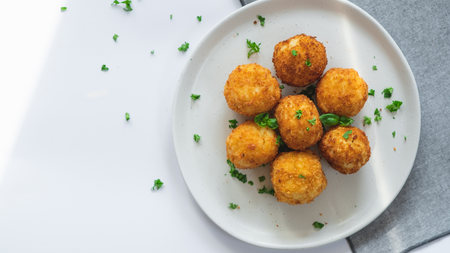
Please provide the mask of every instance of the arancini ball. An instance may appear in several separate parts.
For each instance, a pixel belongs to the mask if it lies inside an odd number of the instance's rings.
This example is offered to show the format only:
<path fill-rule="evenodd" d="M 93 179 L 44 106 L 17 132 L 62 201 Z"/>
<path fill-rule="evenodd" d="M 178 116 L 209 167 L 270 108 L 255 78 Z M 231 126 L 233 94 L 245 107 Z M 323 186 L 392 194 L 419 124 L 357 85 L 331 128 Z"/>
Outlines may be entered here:
<path fill-rule="evenodd" d="M 227 158 L 239 169 L 248 169 L 255 168 L 272 161 L 278 153 L 278 145 L 276 144 L 277 134 L 273 129 L 266 127 L 259 127 L 252 119 L 241 124 L 231 132 L 226 141 Z"/>
<path fill-rule="evenodd" d="M 371 150 L 368 139 L 364 131 L 352 126 L 343 127 L 339 126 L 335 126 L 328 130 L 320 141 L 318 146 L 322 156 L 326 159 L 332 168 L 343 174 L 349 174 L 356 173 L 364 165 L 369 161 L 371 154 Z"/>
<path fill-rule="evenodd" d="M 290 95 L 292 96 L 287 96 L 281 99 L 275 109 L 274 115 L 277 120 L 279 131 L 282 139 L 290 149 L 303 150 L 317 143 L 321 138 L 323 134 L 323 128 L 320 120 L 318 111 L 314 103 L 305 95 Z"/>
<path fill-rule="evenodd" d="M 240 65 L 233 70 L 229 76 L 224 88 L 224 95 L 230 109 L 238 113 L 246 116 L 253 117 L 261 113 L 270 111 L 277 103 L 281 97 L 281 90 L 278 81 L 271 75 L 271 71 L 255 63 L 252 64 Z"/>
<path fill-rule="evenodd" d="M 316 40 L 315 37 L 304 35 L 306 34 L 300 34 L 278 43 L 275 47 L 272 61 L 273 61 L 277 76 L 281 79 L 282 82 L 291 86 L 302 87 L 312 83 L 317 80 L 323 73 L 328 62 L 325 48 L 322 43 Z"/>
<path fill-rule="evenodd" d="M 327 187 L 327 181 L 320 162 L 320 157 L 308 149 L 305 151 L 296 151 L 280 153 L 271 164 L 271 180 L 275 191 L 275 195 L 278 201 L 293 205 L 310 203 Z"/>
<path fill-rule="evenodd" d="M 317 105 L 323 114 L 333 113 L 342 116 L 352 117 L 358 114 L 363 107 L 368 98 L 368 86 L 364 80 L 359 76 L 358 72 L 353 69 L 333 68 L 327 71 L 318 83 L 316 87 L 317 101 Z"/>

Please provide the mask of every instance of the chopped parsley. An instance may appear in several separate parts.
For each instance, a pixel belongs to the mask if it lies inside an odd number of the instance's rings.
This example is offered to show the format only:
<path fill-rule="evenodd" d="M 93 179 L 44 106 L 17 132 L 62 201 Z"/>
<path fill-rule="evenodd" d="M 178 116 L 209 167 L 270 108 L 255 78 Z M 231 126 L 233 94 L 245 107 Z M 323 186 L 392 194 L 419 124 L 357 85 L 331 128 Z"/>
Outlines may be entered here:
<path fill-rule="evenodd" d="M 151 54 L 154 54 L 154 50 L 153 51 L 152 49 Z"/>
<path fill-rule="evenodd" d="M 189 47 L 189 43 L 185 42 L 185 43 L 181 45 L 178 49 L 180 51 L 186 52 L 187 51 Z"/>
<path fill-rule="evenodd" d="M 264 175 L 258 178 L 259 180 L 259 182 L 261 182 L 265 181 L 266 177 Z"/>
<path fill-rule="evenodd" d="M 61 11 L 63 11 L 67 10 L 67 7 L 61 7 Z"/>
<path fill-rule="evenodd" d="M 310 59 L 306 59 L 305 64 L 306 66 L 310 67 L 312 65 L 310 61 Z"/>
<path fill-rule="evenodd" d="M 129 121 L 130 117 L 130 115 L 127 111 L 125 115 L 126 121 Z"/>
<path fill-rule="evenodd" d="M 235 129 L 237 126 L 238 121 L 235 119 L 231 120 L 229 120 L 229 123 L 232 125 L 229 125 L 229 128 Z"/>
<path fill-rule="evenodd" d="M 170 18 L 172 20 L 173 15 L 171 13 Z"/>
<path fill-rule="evenodd" d="M 254 185 L 253 181 L 248 181 L 248 184 L 252 186 Z"/>
<path fill-rule="evenodd" d="M 374 64 L 373 66 L 373 70 L 377 70 L 377 68 Z"/>
<path fill-rule="evenodd" d="M 229 208 L 234 209 L 235 209 L 239 206 L 237 204 L 229 203 Z"/>
<path fill-rule="evenodd" d="M 198 142 L 201 138 L 198 134 L 194 134 L 194 138 L 195 142 Z"/>
<path fill-rule="evenodd" d="M 313 100 L 313 96 L 315 95 L 315 91 L 316 85 L 311 85 L 307 87 L 306 90 L 302 90 L 299 94 L 306 95 L 309 99 Z"/>
<path fill-rule="evenodd" d="M 260 20 L 261 26 L 264 26 L 265 24 L 265 18 L 260 15 L 257 15 L 258 19 Z"/>
<path fill-rule="evenodd" d="M 395 138 L 396 132 L 395 130 L 393 133 L 392 131 L 392 135 L 394 139 Z"/>
<path fill-rule="evenodd" d="M 407 136 L 405 134 L 404 139 L 405 140 L 407 140 Z"/>
<path fill-rule="evenodd" d="M 114 0 L 112 4 L 111 5 L 115 4 L 116 5 L 121 3 L 117 0 Z"/>
<path fill-rule="evenodd" d="M 386 107 L 390 112 L 394 112 L 398 110 L 399 109 L 403 102 L 399 101 L 393 101 L 392 104 L 386 106 Z"/>
<path fill-rule="evenodd" d="M 134 10 L 132 9 L 130 4 L 133 2 L 130 0 L 127 0 L 120 2 L 126 4 L 126 8 L 122 8 L 126 11 L 130 11 Z"/>
<path fill-rule="evenodd" d="M 202 16 L 197 16 L 198 21 L 201 22 L 202 20 Z"/>
<path fill-rule="evenodd" d="M 393 92 L 393 88 L 391 87 L 387 88 L 382 91 L 382 94 L 384 94 L 384 98 L 389 98 L 391 97 Z"/>
<path fill-rule="evenodd" d="M 371 120 L 373 119 L 367 116 L 364 116 L 364 121 L 363 125 L 371 125 L 372 124 Z"/>
<path fill-rule="evenodd" d="M 262 189 L 258 189 L 258 193 L 261 194 L 265 193 L 268 194 L 272 195 L 273 195 L 273 197 L 275 192 L 273 188 L 269 190 L 270 189 L 265 188 L 267 187 L 265 186 L 264 185 Z"/>
<path fill-rule="evenodd" d="M 116 34 L 115 33 L 113 37 L 114 41 L 117 41 L 117 38 L 120 37 Z"/>
<path fill-rule="evenodd" d="M 306 179 L 306 177 L 304 177 L 304 176 L 300 174 L 299 177 L 300 178 L 305 178 Z"/>
<path fill-rule="evenodd" d="M 285 145 L 285 144 L 282 139 L 280 135 L 278 135 L 276 141 L 276 145 L 278 145 L 278 147 Z"/>
<path fill-rule="evenodd" d="M 227 162 L 230 167 L 230 171 L 229 172 L 231 176 L 232 177 L 236 178 L 243 183 L 246 183 L 247 181 L 247 176 L 237 171 L 237 170 L 234 164 L 228 159 Z"/>
<path fill-rule="evenodd" d="M 374 111 L 374 115 L 376 115 L 375 119 L 373 119 L 377 122 L 381 121 L 382 118 L 380 114 L 380 112 L 376 107 L 375 113 Z"/>
<path fill-rule="evenodd" d="M 324 226 L 325 225 L 321 223 L 316 221 L 317 222 L 315 222 L 311 225 L 315 226 L 313 227 L 316 228 L 322 229 Z"/>
<path fill-rule="evenodd" d="M 300 119 L 302 115 L 302 111 L 301 110 L 297 110 L 295 116 L 297 119 Z"/>
<path fill-rule="evenodd" d="M 247 47 L 251 49 L 249 50 L 248 54 L 248 58 L 249 58 L 251 54 L 256 53 L 260 51 L 260 47 L 258 47 L 262 44 L 260 42 L 258 45 L 254 42 L 251 42 L 251 41 L 247 39 Z"/>
<path fill-rule="evenodd" d="M 310 128 L 308 127 L 305 129 L 308 131 L 310 131 Z"/>
<path fill-rule="evenodd" d="M 269 118 L 269 114 L 267 113 L 261 113 L 254 118 L 255 123 L 256 123 L 261 127 L 266 127 L 266 126 L 272 129 L 276 129 L 278 127 L 277 120 L 274 118 Z"/>
<path fill-rule="evenodd" d="M 155 190 L 155 186 L 157 191 L 158 190 L 162 187 L 163 184 L 164 183 L 159 180 L 161 179 L 156 179 L 158 180 L 154 180 L 154 187 L 153 185 L 152 190 Z"/>
<path fill-rule="evenodd" d="M 375 90 L 371 89 L 368 94 L 368 95 L 373 96 L 374 96 L 375 92 Z"/>
<path fill-rule="evenodd" d="M 293 56 L 297 56 L 297 51 L 295 50 L 293 50 L 291 51 Z"/>
<path fill-rule="evenodd" d="M 279 85 L 280 89 L 284 89 L 285 88 L 284 85 L 280 85 L 280 87 Z"/>
<path fill-rule="evenodd" d="M 316 123 L 316 118 L 313 118 L 315 119 L 307 120 L 310 124 L 314 126 Z"/>
<path fill-rule="evenodd" d="M 348 131 L 344 133 L 343 137 L 346 139 L 350 138 L 349 137 L 349 134 L 352 134 L 352 130 L 348 130 Z"/>
<path fill-rule="evenodd" d="M 339 120 L 339 125 L 342 126 L 347 126 L 351 125 L 354 121 L 352 118 L 349 118 L 345 116 L 341 116 Z"/>
<path fill-rule="evenodd" d="M 105 66 L 107 65 L 102 65 L 101 70 L 102 71 L 108 71 L 109 69 L 109 68 Z"/>
<path fill-rule="evenodd" d="M 191 94 L 191 98 L 194 100 L 196 100 L 200 98 L 201 96 L 202 95 Z"/>

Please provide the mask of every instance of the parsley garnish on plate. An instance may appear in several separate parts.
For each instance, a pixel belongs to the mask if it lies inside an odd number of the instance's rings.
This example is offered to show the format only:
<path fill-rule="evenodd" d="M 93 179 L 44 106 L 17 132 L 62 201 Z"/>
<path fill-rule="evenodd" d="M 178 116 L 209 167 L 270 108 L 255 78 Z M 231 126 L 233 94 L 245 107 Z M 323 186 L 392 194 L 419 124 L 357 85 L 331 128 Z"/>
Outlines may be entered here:
<path fill-rule="evenodd" d="M 114 0 L 112 4 L 111 5 L 115 4 L 116 5 L 121 3 L 117 0 Z"/>
<path fill-rule="evenodd" d="M 377 66 L 373 65 L 373 70 L 377 70 Z"/>
<path fill-rule="evenodd" d="M 368 94 L 368 95 L 373 96 L 374 96 L 375 92 L 375 90 L 371 89 Z"/>
<path fill-rule="evenodd" d="M 194 100 L 196 100 L 200 98 L 201 96 L 202 95 L 191 94 L 191 98 Z"/>
<path fill-rule="evenodd" d="M 295 116 L 297 119 L 300 119 L 302 115 L 302 111 L 301 110 L 297 110 Z"/>
<path fill-rule="evenodd" d="M 344 133 L 343 138 L 348 139 L 350 134 L 352 134 L 352 130 L 348 130 L 348 131 Z"/>
<path fill-rule="evenodd" d="M 395 130 L 393 133 L 392 131 L 392 135 L 394 139 L 395 138 L 396 132 Z"/>
<path fill-rule="evenodd" d="M 171 13 L 170 18 L 172 20 L 173 15 Z"/>
<path fill-rule="evenodd" d="M 377 122 L 381 121 L 382 118 L 380 114 L 380 112 L 376 107 L 375 113 L 374 111 L 374 115 L 376 115 L 375 119 L 373 119 Z"/>
<path fill-rule="evenodd" d="M 127 0 L 120 2 L 126 4 L 126 8 L 122 8 L 126 11 L 130 11 L 134 10 L 132 9 L 130 4 L 133 2 L 130 0 Z"/>
<path fill-rule="evenodd" d="M 155 190 L 155 186 L 157 191 L 158 190 L 162 187 L 163 184 L 164 183 L 159 180 L 161 179 L 156 179 L 158 180 L 154 180 L 154 187 L 153 185 L 152 190 Z"/>
<path fill-rule="evenodd" d="M 243 183 L 246 183 L 247 181 L 247 176 L 237 171 L 237 170 L 234 164 L 228 158 L 227 162 L 230 167 L 230 171 L 229 172 L 231 176 L 232 177 L 236 178 Z"/>
<path fill-rule="evenodd" d="M 235 119 L 231 120 L 229 120 L 229 123 L 232 125 L 229 125 L 229 128 L 235 129 L 237 126 L 238 121 Z"/>
<path fill-rule="evenodd" d="M 284 89 L 285 88 L 284 85 L 280 85 L 280 87 L 279 85 L 280 89 Z"/>
<path fill-rule="evenodd" d="M 300 174 L 299 177 L 300 178 L 305 178 L 306 179 L 306 177 L 304 177 L 304 176 Z"/>
<path fill-rule="evenodd" d="M 312 225 L 316 228 L 322 229 L 324 226 L 325 225 L 321 223 L 316 221 L 316 223 L 315 221 Z"/>
<path fill-rule="evenodd" d="M 265 18 L 260 15 L 257 15 L 258 19 L 260 20 L 261 26 L 264 26 L 265 24 Z"/>
<path fill-rule="evenodd" d="M 260 42 L 258 45 L 254 42 L 251 42 L 251 41 L 247 39 L 247 47 L 251 49 L 249 50 L 248 54 L 248 58 L 249 58 L 251 54 L 256 53 L 260 51 L 260 47 L 258 47 L 262 44 Z"/>
<path fill-rule="evenodd" d="M 306 120 L 312 125 L 315 125 L 316 123 L 316 118 L 310 120 Z"/>
<path fill-rule="evenodd" d="M 61 11 L 63 11 L 67 10 L 67 7 L 61 7 Z"/>
<path fill-rule="evenodd" d="M 265 181 L 266 177 L 264 175 L 258 178 L 259 180 L 259 182 L 261 182 Z"/>
<path fill-rule="evenodd" d="M 268 194 L 272 195 L 273 195 L 273 197 L 275 192 L 273 188 L 269 190 L 270 189 L 265 188 L 267 187 L 265 186 L 264 185 L 262 189 L 258 189 L 258 193 L 261 194 L 265 193 Z"/>
<path fill-rule="evenodd" d="M 306 59 L 305 64 L 306 66 L 310 67 L 312 65 L 310 61 L 310 59 Z"/>
<path fill-rule="evenodd" d="M 310 131 L 310 128 L 308 127 L 305 129 L 308 131 Z"/>
<path fill-rule="evenodd" d="M 382 91 L 382 94 L 384 94 L 384 98 L 389 98 L 391 97 L 393 92 L 393 88 L 391 87 L 387 88 Z"/>
<path fill-rule="evenodd" d="M 278 127 L 277 120 L 274 118 L 269 118 L 269 114 L 267 113 L 261 113 L 254 118 L 255 123 L 256 123 L 261 127 L 266 127 L 266 126 L 272 129 L 276 129 Z"/>
<path fill-rule="evenodd" d="M 341 116 L 339 120 L 339 125 L 342 126 L 347 126 L 351 125 L 354 121 L 352 118 L 349 118 L 345 116 Z"/>
<path fill-rule="evenodd" d="M 403 102 L 399 101 L 393 101 L 392 104 L 386 106 L 386 107 L 390 112 L 394 112 L 398 110 L 399 109 Z"/>
<path fill-rule="evenodd" d="M 298 55 L 296 50 L 292 50 L 291 52 L 293 56 L 297 56 Z"/>
<path fill-rule="evenodd" d="M 152 49 L 151 54 L 154 54 L 154 50 L 153 51 Z"/>
<path fill-rule="evenodd" d="M 248 184 L 252 186 L 254 185 L 253 181 L 248 181 Z"/>
<path fill-rule="evenodd" d="M 237 204 L 229 203 L 229 208 L 231 209 L 235 209 L 239 206 Z"/>
<path fill-rule="evenodd" d="M 372 124 L 371 120 L 373 119 L 367 116 L 364 116 L 364 124 L 362 125 L 371 125 Z"/>
<path fill-rule="evenodd" d="M 201 22 L 202 20 L 202 16 L 197 16 L 198 21 Z"/>
<path fill-rule="evenodd" d="M 194 134 L 194 141 L 197 142 L 202 138 L 197 134 Z"/>
<path fill-rule="evenodd" d="M 186 52 L 189 47 L 189 43 L 185 42 L 185 43 L 181 45 L 178 49 L 180 51 Z"/>
<path fill-rule="evenodd" d="M 407 136 L 405 134 L 404 139 L 405 140 L 407 140 Z"/>
<path fill-rule="evenodd" d="M 116 34 L 115 33 L 113 37 L 114 41 L 117 41 L 117 38 L 120 37 Z"/>
<path fill-rule="evenodd" d="M 105 66 L 107 65 L 102 65 L 101 70 L 104 71 L 108 71 L 109 69 L 109 68 Z"/>
<path fill-rule="evenodd" d="M 130 115 L 127 111 L 125 115 L 126 121 L 129 121 L 130 117 Z"/>
<path fill-rule="evenodd" d="M 278 147 L 285 145 L 285 144 L 282 139 L 280 135 L 278 135 L 276 139 L 276 145 L 278 145 Z"/>

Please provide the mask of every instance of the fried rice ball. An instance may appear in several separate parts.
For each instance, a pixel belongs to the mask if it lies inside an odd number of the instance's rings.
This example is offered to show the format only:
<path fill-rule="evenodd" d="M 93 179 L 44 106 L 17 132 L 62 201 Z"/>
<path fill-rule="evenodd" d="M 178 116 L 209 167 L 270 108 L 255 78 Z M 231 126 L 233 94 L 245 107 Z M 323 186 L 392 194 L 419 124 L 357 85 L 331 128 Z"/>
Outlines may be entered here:
<path fill-rule="evenodd" d="M 327 181 L 320 162 L 320 157 L 308 149 L 305 151 L 296 151 L 280 153 L 271 164 L 271 180 L 275 191 L 275 195 L 278 201 L 287 203 L 292 205 L 310 203 L 327 187 Z"/>
<path fill-rule="evenodd" d="M 271 71 L 255 63 L 251 63 L 253 64 L 241 65 L 235 68 L 229 76 L 224 88 L 224 94 L 229 107 L 231 109 L 238 113 L 246 116 L 253 117 L 261 113 L 270 111 L 277 103 L 281 97 L 281 90 L 278 81 L 271 75 Z"/>
<path fill-rule="evenodd" d="M 368 98 L 368 86 L 364 80 L 358 75 L 358 72 L 353 69 L 333 68 L 328 70 L 318 83 L 316 88 L 317 100 L 317 104 L 319 108 L 324 114 L 331 113 L 343 116 L 353 117 L 358 114 L 363 107 Z"/>
<path fill-rule="evenodd" d="M 303 150 L 317 143 L 321 138 L 323 134 L 323 130 L 318 111 L 314 103 L 305 95 L 293 95 L 282 98 L 275 108 L 275 113 L 274 115 L 277 120 L 279 126 L 278 127 L 282 139 L 290 149 Z M 299 114 L 298 113 L 300 109 L 302 115 L 298 118 Z"/>
<path fill-rule="evenodd" d="M 339 126 L 336 126 L 331 128 L 325 133 L 318 146 L 322 156 L 327 160 L 331 167 L 343 174 L 349 174 L 356 173 L 364 165 L 369 161 L 371 154 L 371 150 L 368 139 L 364 131 L 352 126 L 343 127 Z M 349 131 L 353 131 L 348 134 L 348 139 L 344 138 L 344 134 Z"/>
<path fill-rule="evenodd" d="M 278 145 L 276 144 L 277 134 L 274 130 L 267 127 L 259 127 L 252 119 L 240 125 L 230 133 L 226 141 L 227 158 L 239 169 L 249 169 L 258 167 L 264 164 L 268 163 L 274 159 L 278 152 Z"/>
<path fill-rule="evenodd" d="M 327 60 L 326 50 L 322 43 L 316 40 L 315 37 L 304 35 L 306 34 L 300 34 L 278 43 L 275 47 L 272 61 L 273 61 L 277 76 L 281 79 L 282 82 L 291 86 L 302 87 L 314 82 L 322 75 L 326 67 L 328 61 Z M 297 53 L 292 53 L 294 49 Z"/>

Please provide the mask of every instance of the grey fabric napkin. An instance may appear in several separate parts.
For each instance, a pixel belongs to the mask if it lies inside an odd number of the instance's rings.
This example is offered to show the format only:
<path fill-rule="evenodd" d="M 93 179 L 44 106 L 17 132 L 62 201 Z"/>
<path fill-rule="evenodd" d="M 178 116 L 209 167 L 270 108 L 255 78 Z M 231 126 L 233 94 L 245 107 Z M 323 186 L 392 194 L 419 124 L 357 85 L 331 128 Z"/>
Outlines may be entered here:
<path fill-rule="evenodd" d="M 381 0 L 377 1 L 369 0 L 350 0 L 374 17 L 388 32 L 396 42 L 405 56 L 414 74 L 418 87 L 420 99 L 422 124 L 418 153 L 411 173 L 405 185 L 393 203 L 374 221 L 362 230 L 347 238 L 353 252 L 357 253 L 398 252 L 408 252 L 413 249 L 450 233 L 450 136 L 447 132 L 450 125 L 450 118 L 447 111 L 450 107 L 449 97 L 450 93 L 450 1 L 444 0 Z M 256 0 L 240 0 L 243 6 Z"/>

